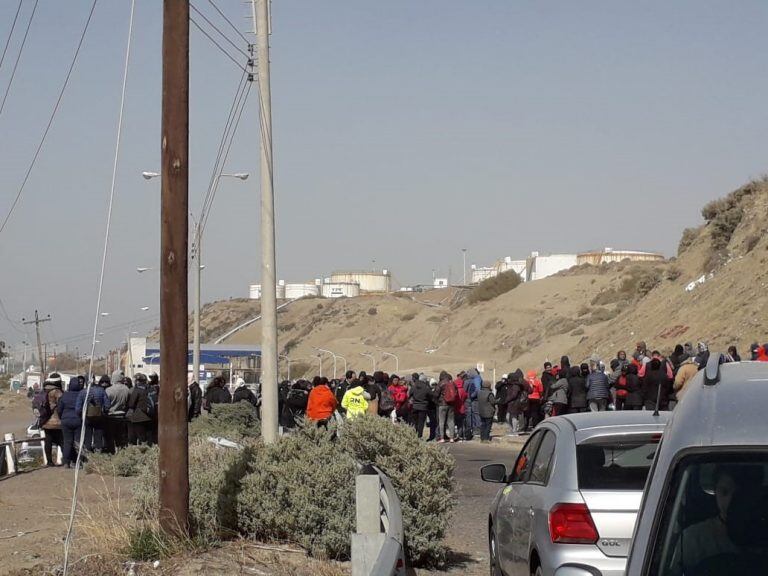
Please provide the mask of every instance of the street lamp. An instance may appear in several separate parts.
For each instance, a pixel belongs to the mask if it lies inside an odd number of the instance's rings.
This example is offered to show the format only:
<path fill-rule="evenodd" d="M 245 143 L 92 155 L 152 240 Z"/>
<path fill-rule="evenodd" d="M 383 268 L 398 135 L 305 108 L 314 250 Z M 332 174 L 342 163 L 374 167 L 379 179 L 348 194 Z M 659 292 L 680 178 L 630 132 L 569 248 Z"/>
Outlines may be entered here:
<path fill-rule="evenodd" d="M 374 355 L 369 353 L 360 353 L 361 356 L 369 358 L 372 362 L 373 370 L 374 374 L 376 371 L 376 360 Z"/>
<path fill-rule="evenodd" d="M 204 267 L 201 262 L 203 224 L 207 215 L 203 210 L 195 223 L 193 240 L 191 250 L 191 257 L 196 263 L 193 267 L 195 274 L 194 316 L 193 333 L 193 372 L 195 380 L 199 379 L 200 363 L 200 320 L 201 298 L 201 272 Z M 214 186 L 218 186 L 218 180 L 223 177 L 229 177 L 238 179 L 244 181 L 248 179 L 250 173 L 242 172 L 237 173 L 219 174 L 214 182 Z M 142 175 L 147 181 L 161 175 L 154 172 L 142 172 Z M 138 273 L 146 270 L 137 268 Z"/>
<path fill-rule="evenodd" d="M 292 361 L 290 357 L 286 355 L 280 353 L 279 358 L 285 359 L 287 364 L 287 380 L 290 381 L 291 379 L 290 374 L 291 376 L 291 363 Z"/>
<path fill-rule="evenodd" d="M 341 359 L 344 363 L 344 366 L 343 373 L 346 378 L 347 366 L 347 360 L 343 356 L 337 355 L 335 354 L 334 356 Z"/>
<path fill-rule="evenodd" d="M 324 349 L 315 347 L 314 349 L 321 353 L 325 353 L 330 354 L 333 358 L 333 378 L 335 379 L 337 375 L 337 368 L 336 357 L 337 357 L 334 353 L 329 350 Z"/>
<path fill-rule="evenodd" d="M 399 372 L 399 357 L 395 354 L 383 351 L 381 351 L 382 356 L 385 357 L 390 357 L 395 359 L 396 365 L 395 372 Z"/>

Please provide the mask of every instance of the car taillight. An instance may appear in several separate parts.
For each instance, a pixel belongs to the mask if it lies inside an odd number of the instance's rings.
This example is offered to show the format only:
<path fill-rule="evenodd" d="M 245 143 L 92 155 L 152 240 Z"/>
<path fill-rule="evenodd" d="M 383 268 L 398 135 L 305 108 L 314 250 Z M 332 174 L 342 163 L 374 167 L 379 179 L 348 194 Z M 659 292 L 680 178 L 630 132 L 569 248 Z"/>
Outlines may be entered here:
<path fill-rule="evenodd" d="M 555 505 L 549 512 L 549 527 L 552 543 L 592 544 L 596 543 L 599 536 L 588 508 L 585 504 L 561 503 Z"/>

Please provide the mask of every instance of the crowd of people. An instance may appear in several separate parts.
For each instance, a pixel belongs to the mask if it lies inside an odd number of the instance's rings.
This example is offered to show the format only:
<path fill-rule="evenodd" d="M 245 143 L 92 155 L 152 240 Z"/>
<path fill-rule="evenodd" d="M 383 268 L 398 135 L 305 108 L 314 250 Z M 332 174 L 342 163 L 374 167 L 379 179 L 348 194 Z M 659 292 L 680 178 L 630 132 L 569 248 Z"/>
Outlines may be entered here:
<path fill-rule="evenodd" d="M 510 372 L 495 383 L 484 380 L 475 367 L 458 373 L 455 377 L 443 370 L 437 379 L 417 372 L 403 378 L 378 371 L 371 375 L 349 371 L 341 381 L 319 377 L 279 383 L 279 411 L 281 427 L 291 429 L 301 417 L 325 427 L 334 418 L 354 418 L 362 414 L 373 414 L 413 426 L 420 439 L 428 429 L 427 441 L 445 442 L 468 441 L 479 435 L 481 442 L 490 442 L 492 422 L 508 423 L 510 435 L 525 434 L 546 417 L 589 411 L 621 410 L 671 410 L 685 393 L 687 383 L 707 364 L 711 354 L 705 342 L 680 344 L 667 356 L 656 350 L 649 351 L 645 342 L 638 342 L 631 356 L 621 349 L 607 364 L 596 355 L 581 363 L 572 365 L 568 356 L 562 356 L 558 365 L 545 361 L 541 375 L 535 370 Z M 157 440 L 160 381 L 157 374 L 135 374 L 132 380 L 119 371 L 86 385 L 86 376 L 74 376 L 64 388 L 61 376 L 53 372 L 32 399 L 39 426 L 45 433 L 44 448 L 48 464 L 53 465 L 52 451 L 54 444 L 62 449 L 64 464 L 69 468 L 76 462 L 78 451 L 111 453 L 130 444 L 154 444 Z M 247 401 L 258 414 L 261 404 L 259 389 L 239 378 L 230 386 L 222 376 L 216 376 L 203 390 L 190 374 L 188 380 L 188 422 L 217 405 Z M 749 360 L 768 362 L 768 344 L 751 346 Z M 721 363 L 742 360 L 734 346 L 718 358 Z"/>

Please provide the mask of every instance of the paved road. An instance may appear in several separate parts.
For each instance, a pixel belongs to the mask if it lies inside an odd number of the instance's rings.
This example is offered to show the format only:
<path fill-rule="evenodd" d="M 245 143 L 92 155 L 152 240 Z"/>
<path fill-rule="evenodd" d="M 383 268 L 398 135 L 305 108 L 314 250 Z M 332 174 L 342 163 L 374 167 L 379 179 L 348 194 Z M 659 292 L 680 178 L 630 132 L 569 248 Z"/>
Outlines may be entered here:
<path fill-rule="evenodd" d="M 525 438 L 520 443 L 510 444 L 506 439 L 501 441 L 497 439 L 490 445 L 483 445 L 476 441 L 451 445 L 449 449 L 456 459 L 456 475 L 458 494 L 458 501 L 446 540 L 452 551 L 451 566 L 444 574 L 473 576 L 488 575 L 487 521 L 489 504 L 501 485 L 483 482 L 480 478 L 479 470 L 485 464 L 499 462 L 511 467 Z"/>

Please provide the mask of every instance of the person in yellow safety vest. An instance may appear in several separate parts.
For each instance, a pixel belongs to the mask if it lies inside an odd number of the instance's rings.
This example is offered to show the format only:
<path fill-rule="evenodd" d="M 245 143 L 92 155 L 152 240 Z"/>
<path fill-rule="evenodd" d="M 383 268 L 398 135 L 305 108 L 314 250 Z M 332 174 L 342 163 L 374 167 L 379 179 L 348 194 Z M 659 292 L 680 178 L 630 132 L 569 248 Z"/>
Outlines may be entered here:
<path fill-rule="evenodd" d="M 366 413 L 368 408 L 368 402 L 371 398 L 368 392 L 366 392 L 359 380 L 354 380 L 349 388 L 343 396 L 341 404 L 345 410 L 348 418 L 353 418 Z"/>

